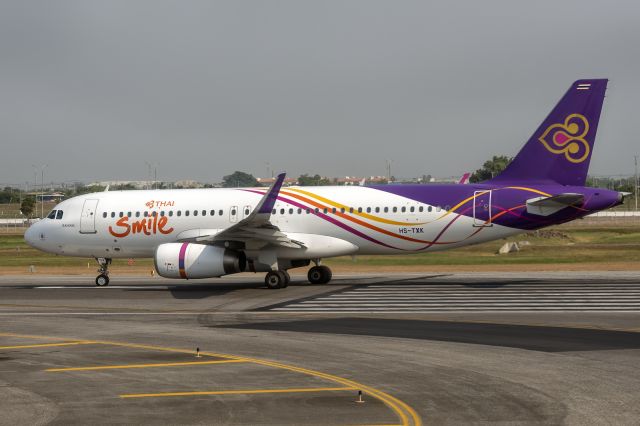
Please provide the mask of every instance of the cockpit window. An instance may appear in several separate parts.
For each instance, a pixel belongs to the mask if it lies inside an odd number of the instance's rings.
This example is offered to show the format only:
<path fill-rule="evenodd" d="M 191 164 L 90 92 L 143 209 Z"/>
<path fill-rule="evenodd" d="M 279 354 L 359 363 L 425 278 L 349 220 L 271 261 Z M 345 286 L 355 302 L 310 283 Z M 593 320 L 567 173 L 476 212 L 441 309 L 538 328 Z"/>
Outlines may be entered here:
<path fill-rule="evenodd" d="M 47 218 L 50 219 L 55 219 L 57 210 L 53 210 L 48 214 Z"/>
<path fill-rule="evenodd" d="M 63 212 L 62 210 L 58 210 L 56 215 L 56 219 L 59 220 L 63 218 Z"/>

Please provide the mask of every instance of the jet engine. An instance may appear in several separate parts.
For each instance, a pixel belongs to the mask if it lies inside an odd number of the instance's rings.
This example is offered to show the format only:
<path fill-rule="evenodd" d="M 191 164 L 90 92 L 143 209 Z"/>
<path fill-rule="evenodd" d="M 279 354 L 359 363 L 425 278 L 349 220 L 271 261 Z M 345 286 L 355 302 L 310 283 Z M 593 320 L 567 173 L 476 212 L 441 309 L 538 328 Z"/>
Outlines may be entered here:
<path fill-rule="evenodd" d="M 246 257 L 243 252 L 215 246 L 191 243 L 166 243 L 158 246 L 155 252 L 154 259 L 155 269 L 160 276 L 167 278 L 181 278 L 185 279 L 218 277 L 229 274 L 243 272 L 246 267 Z"/>

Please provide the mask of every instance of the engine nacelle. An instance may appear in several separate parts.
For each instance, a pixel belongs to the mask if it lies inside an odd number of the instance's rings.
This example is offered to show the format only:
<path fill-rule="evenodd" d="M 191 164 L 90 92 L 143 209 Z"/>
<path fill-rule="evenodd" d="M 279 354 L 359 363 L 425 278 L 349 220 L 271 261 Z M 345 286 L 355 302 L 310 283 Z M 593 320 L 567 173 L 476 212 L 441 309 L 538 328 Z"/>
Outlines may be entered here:
<path fill-rule="evenodd" d="M 221 247 L 191 243 L 166 243 L 158 246 L 155 252 L 154 259 L 155 269 L 160 276 L 167 278 L 181 278 L 185 279 L 218 277 L 229 274 L 243 272 L 246 267 L 246 257 L 244 253 Z"/>

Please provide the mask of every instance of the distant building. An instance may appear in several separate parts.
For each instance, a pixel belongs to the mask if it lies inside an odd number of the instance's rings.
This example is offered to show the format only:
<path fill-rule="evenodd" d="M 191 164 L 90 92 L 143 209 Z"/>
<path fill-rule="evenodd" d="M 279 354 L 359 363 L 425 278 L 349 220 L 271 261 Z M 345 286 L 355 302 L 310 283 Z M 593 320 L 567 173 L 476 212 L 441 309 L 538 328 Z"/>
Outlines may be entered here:
<path fill-rule="evenodd" d="M 343 177 L 337 178 L 335 180 L 338 185 L 351 185 L 356 186 L 360 184 L 364 178 L 360 177 L 354 177 L 347 176 Z"/>
<path fill-rule="evenodd" d="M 203 184 L 194 180 L 181 180 L 173 183 L 174 188 L 175 187 L 188 188 L 199 188 L 203 187 Z"/>
<path fill-rule="evenodd" d="M 271 177 L 267 178 L 256 178 L 259 184 L 263 185 L 264 186 L 268 186 L 275 182 L 276 177 Z M 288 186 L 297 185 L 298 183 L 297 179 L 295 178 L 285 178 L 283 184 L 283 186 Z"/>
<path fill-rule="evenodd" d="M 38 201 L 51 202 L 60 202 L 65 196 L 65 194 L 59 192 L 49 193 L 45 193 L 45 194 L 34 192 L 30 192 L 32 193 L 28 193 L 25 195 L 32 196 Z"/>

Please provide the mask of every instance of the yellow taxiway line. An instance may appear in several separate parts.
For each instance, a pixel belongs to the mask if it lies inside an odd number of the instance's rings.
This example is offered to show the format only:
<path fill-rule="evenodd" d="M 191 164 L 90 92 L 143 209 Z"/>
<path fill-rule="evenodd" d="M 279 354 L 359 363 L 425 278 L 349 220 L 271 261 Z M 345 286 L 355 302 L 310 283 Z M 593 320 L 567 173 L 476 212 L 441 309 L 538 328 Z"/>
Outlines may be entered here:
<path fill-rule="evenodd" d="M 272 361 L 209 352 L 200 352 L 201 356 L 213 357 L 252 363 L 295 372 L 327 380 L 345 386 L 341 388 L 335 388 L 342 390 L 359 390 L 379 400 L 389 407 L 399 418 L 402 426 L 421 426 L 422 422 L 420 417 L 414 409 L 402 401 L 386 393 L 374 388 L 342 377 Z M 83 341 L 74 344 L 99 344 L 132 348 L 163 351 L 188 354 L 194 354 L 193 350 L 182 349 L 153 345 L 108 341 Z M 62 338 L 57 338 L 45 336 L 22 335 L 11 333 L 0 333 L 0 336 L 36 338 L 48 338 L 52 340 L 57 340 Z M 131 396 L 121 395 L 122 398 L 135 398 L 135 396 Z"/>
<path fill-rule="evenodd" d="M 149 364 L 140 364 L 118 365 L 93 366 L 83 367 L 53 368 L 44 370 L 48 372 L 59 372 L 82 371 L 107 370 L 114 369 L 128 369 L 149 368 L 164 367 L 187 366 L 209 365 L 214 364 L 241 363 L 248 362 L 241 359 L 236 359 L 230 360 L 225 360 L 204 361 L 184 362 L 157 363 Z"/>
<path fill-rule="evenodd" d="M 223 395 L 246 394 L 261 394 L 284 393 L 320 392 L 331 391 L 352 391 L 357 389 L 350 387 L 325 387 L 321 388 L 299 388 L 277 389 L 255 389 L 237 390 L 215 391 L 201 391 L 179 392 L 156 393 L 138 394 L 125 394 L 119 396 L 122 398 L 142 398 L 165 397 L 193 396 L 212 395 Z"/>

